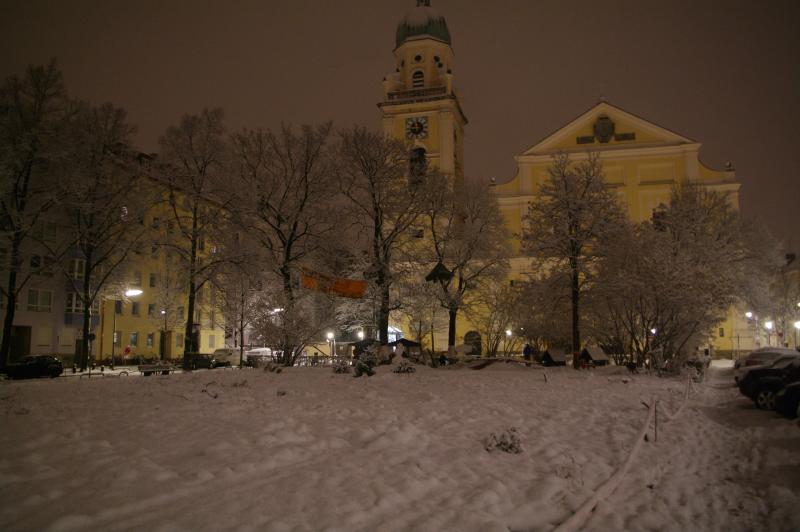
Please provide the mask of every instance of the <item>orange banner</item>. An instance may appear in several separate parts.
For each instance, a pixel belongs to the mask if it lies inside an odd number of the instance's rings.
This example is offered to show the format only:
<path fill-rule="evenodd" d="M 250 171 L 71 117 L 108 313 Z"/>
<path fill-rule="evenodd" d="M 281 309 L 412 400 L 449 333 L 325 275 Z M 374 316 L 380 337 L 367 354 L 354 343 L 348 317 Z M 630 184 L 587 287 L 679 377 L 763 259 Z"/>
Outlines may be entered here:
<path fill-rule="evenodd" d="M 318 273 L 308 269 L 304 269 L 301 273 L 301 284 L 304 288 L 321 292 L 337 296 L 358 299 L 363 298 L 367 288 L 367 282 L 363 280 L 359 280 L 335 278 Z"/>

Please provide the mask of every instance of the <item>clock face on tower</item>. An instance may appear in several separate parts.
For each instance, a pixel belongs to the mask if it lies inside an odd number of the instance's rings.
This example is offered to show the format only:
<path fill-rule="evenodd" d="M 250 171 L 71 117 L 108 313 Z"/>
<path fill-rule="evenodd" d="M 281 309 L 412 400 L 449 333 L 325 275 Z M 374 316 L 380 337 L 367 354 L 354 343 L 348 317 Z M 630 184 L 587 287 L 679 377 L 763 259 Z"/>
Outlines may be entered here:
<path fill-rule="evenodd" d="M 413 117 L 406 119 L 405 128 L 406 137 L 409 139 L 416 139 L 427 138 L 428 134 L 428 122 L 427 117 Z"/>

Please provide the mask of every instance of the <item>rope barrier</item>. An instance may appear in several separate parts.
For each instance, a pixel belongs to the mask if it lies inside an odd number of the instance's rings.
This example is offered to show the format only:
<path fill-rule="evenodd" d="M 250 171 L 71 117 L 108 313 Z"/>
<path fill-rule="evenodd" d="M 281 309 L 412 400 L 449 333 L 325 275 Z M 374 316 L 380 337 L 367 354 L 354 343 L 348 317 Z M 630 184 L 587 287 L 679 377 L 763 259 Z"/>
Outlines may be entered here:
<path fill-rule="evenodd" d="M 627 458 L 620 468 L 607 480 L 595 490 L 594 494 L 575 511 L 569 518 L 556 528 L 554 532 L 575 532 L 585 525 L 591 513 L 600 501 L 612 494 L 628 471 L 643 442 L 652 422 L 657 419 L 657 400 L 654 395 L 648 407 L 648 415 L 637 436 Z M 681 413 L 688 402 L 690 389 L 694 389 L 690 375 L 685 388 L 683 401 L 679 408 L 671 415 L 664 404 L 660 406 L 668 421 L 672 421 Z M 657 438 L 657 420 L 656 422 L 656 440 Z"/>

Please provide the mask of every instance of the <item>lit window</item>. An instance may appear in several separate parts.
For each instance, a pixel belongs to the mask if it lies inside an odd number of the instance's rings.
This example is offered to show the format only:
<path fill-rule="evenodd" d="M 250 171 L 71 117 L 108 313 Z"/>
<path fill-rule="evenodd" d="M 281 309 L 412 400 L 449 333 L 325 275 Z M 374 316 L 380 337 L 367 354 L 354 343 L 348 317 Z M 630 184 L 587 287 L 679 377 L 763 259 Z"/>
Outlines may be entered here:
<path fill-rule="evenodd" d="M 123 332 L 121 330 L 117 330 L 114 335 L 113 342 L 114 346 L 116 347 L 120 347 L 121 345 L 121 340 Z"/>
<path fill-rule="evenodd" d="M 182 347 L 184 343 L 184 336 L 182 333 L 178 333 L 175 337 L 175 346 L 178 347 Z"/>
<path fill-rule="evenodd" d="M 154 317 L 155 315 L 155 304 L 148 304 L 148 308 L 147 313 L 148 317 Z"/>
<path fill-rule="evenodd" d="M 154 333 L 149 333 L 146 338 L 146 347 L 151 348 L 154 346 Z"/>
<path fill-rule="evenodd" d="M 131 333 L 130 334 L 130 340 L 129 344 L 132 348 L 138 346 L 138 332 L 133 332 Z"/>
<path fill-rule="evenodd" d="M 211 348 L 215 348 L 215 335 L 209 335 L 208 340 L 208 347 Z"/>

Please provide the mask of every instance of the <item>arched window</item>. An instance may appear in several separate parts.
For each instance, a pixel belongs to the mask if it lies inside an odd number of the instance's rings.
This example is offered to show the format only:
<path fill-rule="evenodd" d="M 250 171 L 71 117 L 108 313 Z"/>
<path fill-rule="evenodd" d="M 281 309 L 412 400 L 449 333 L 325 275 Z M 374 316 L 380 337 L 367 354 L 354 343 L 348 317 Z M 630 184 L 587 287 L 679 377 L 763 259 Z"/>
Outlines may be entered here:
<path fill-rule="evenodd" d="M 417 89 L 424 88 L 424 74 L 420 69 L 412 74 L 412 88 Z"/>
<path fill-rule="evenodd" d="M 413 148 L 410 154 L 409 163 L 410 185 L 414 186 L 419 184 L 426 173 L 427 167 L 426 151 L 423 147 Z"/>

